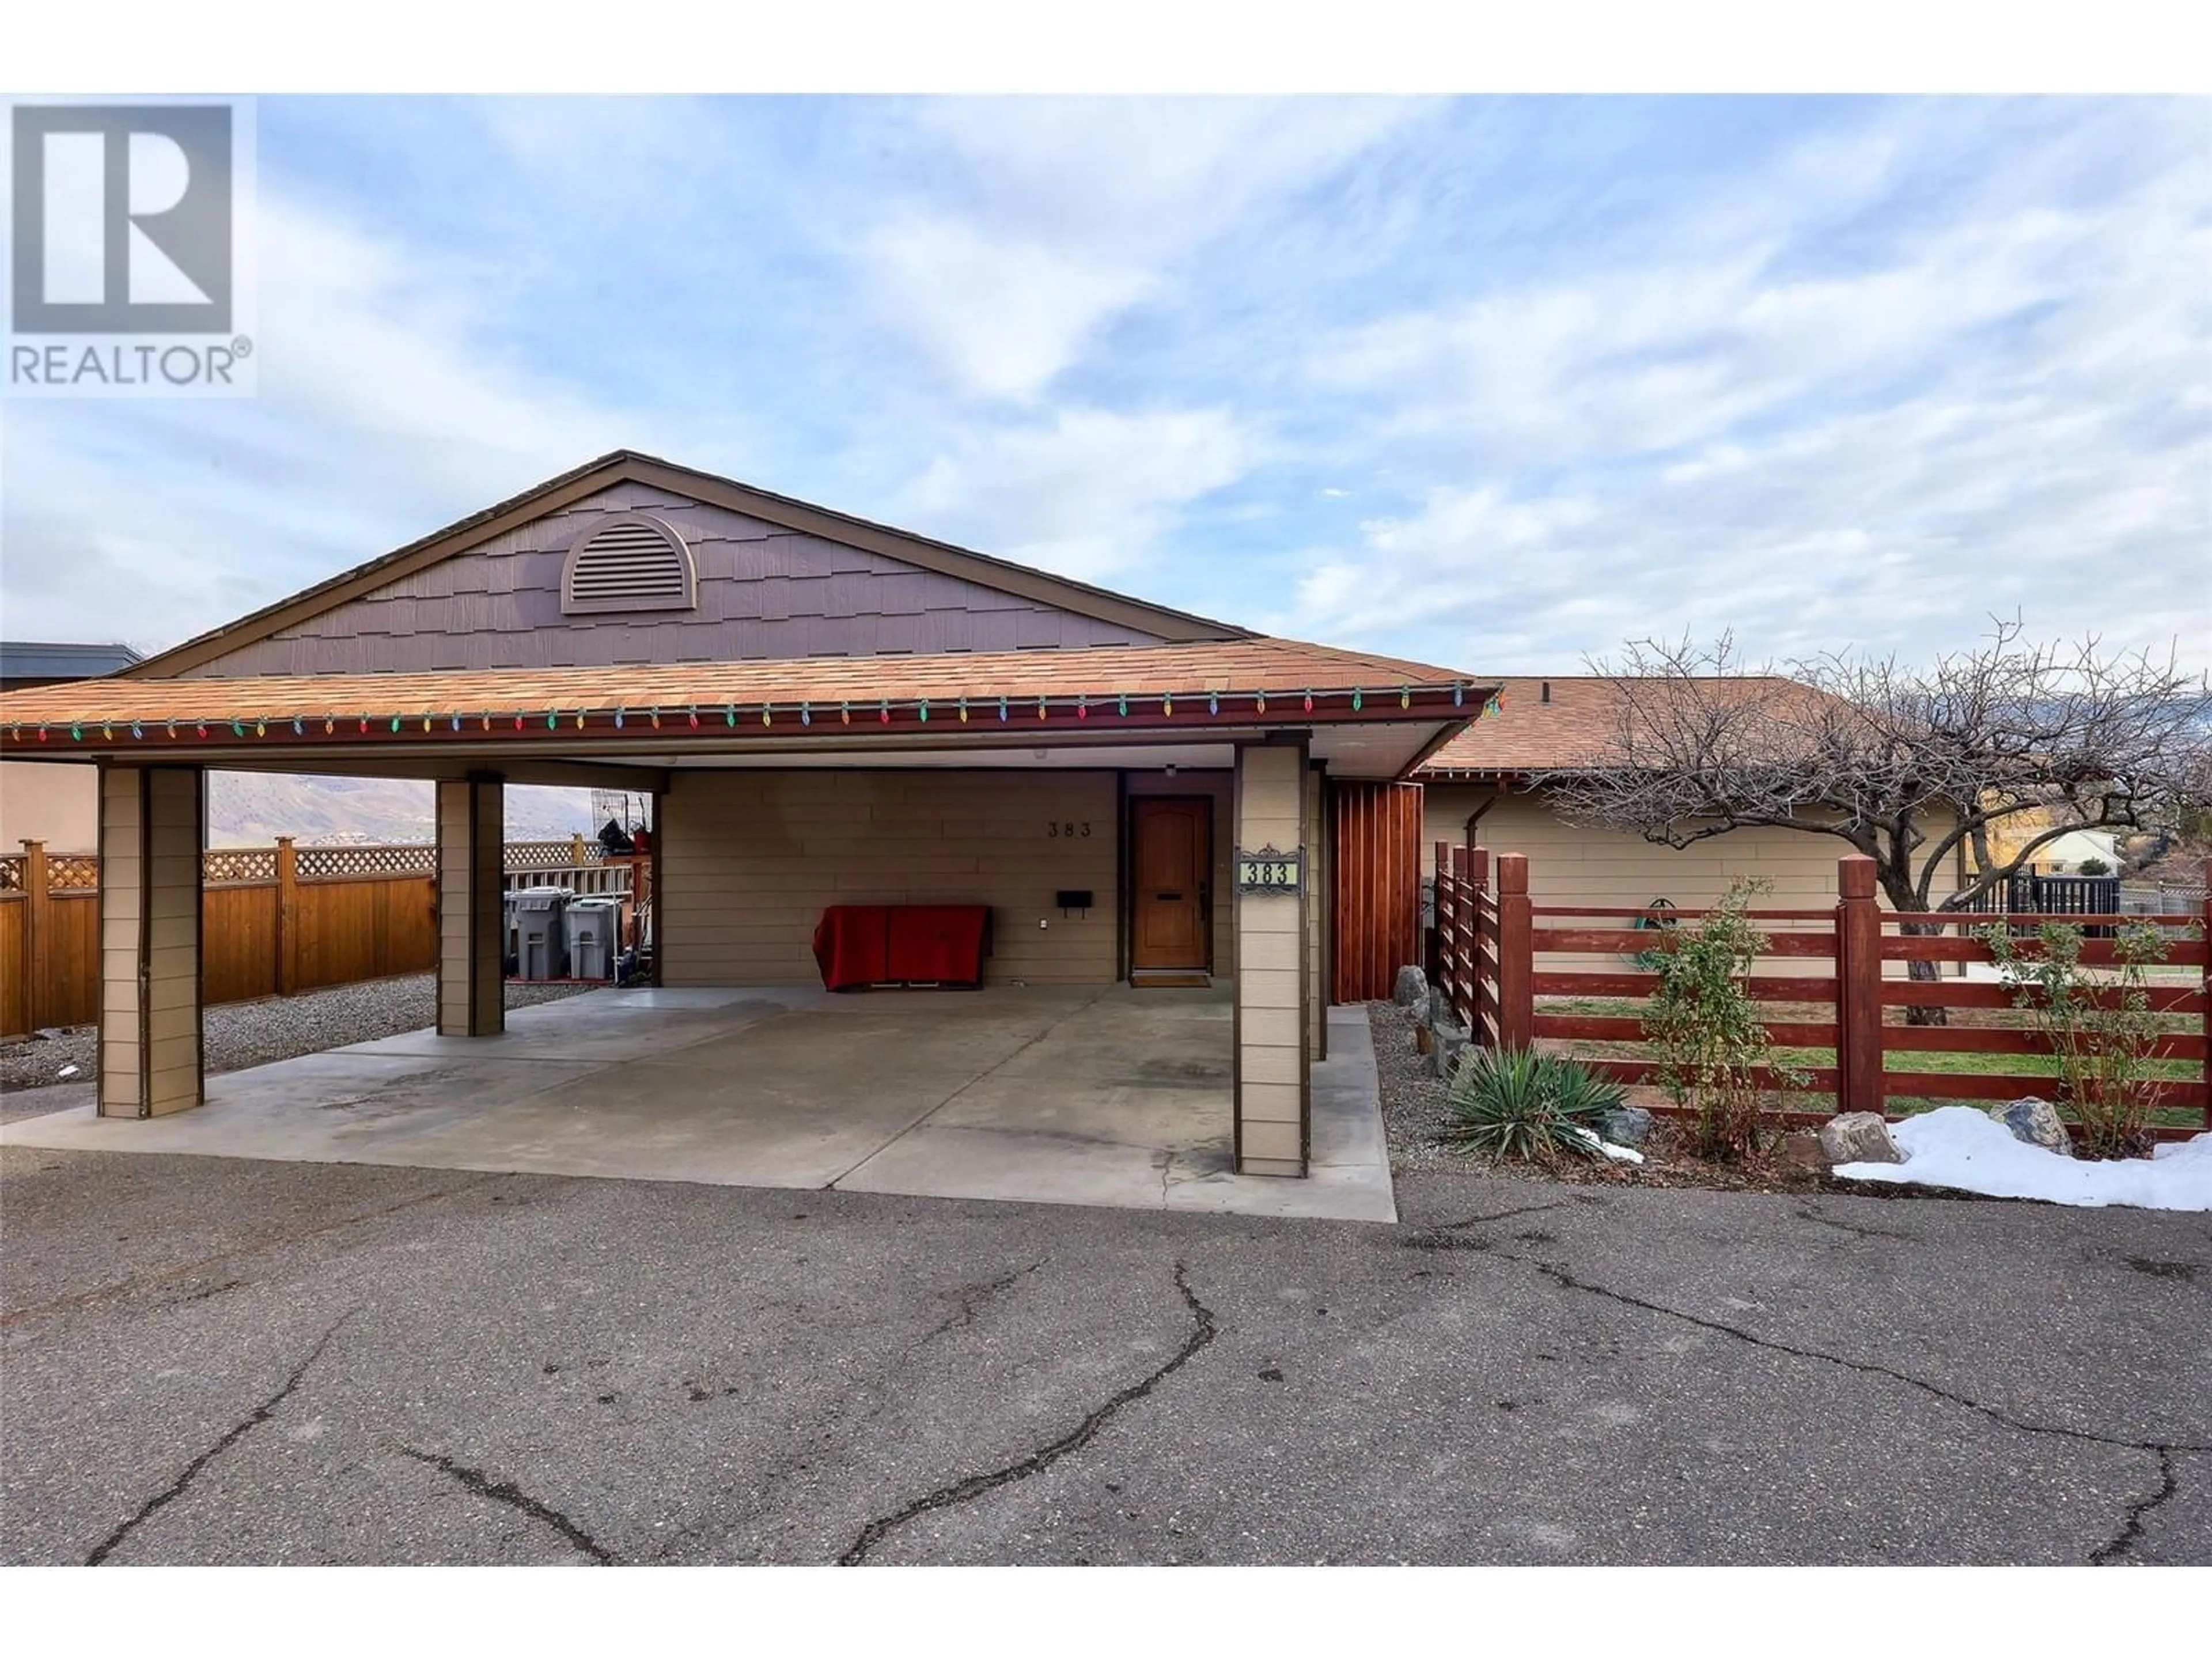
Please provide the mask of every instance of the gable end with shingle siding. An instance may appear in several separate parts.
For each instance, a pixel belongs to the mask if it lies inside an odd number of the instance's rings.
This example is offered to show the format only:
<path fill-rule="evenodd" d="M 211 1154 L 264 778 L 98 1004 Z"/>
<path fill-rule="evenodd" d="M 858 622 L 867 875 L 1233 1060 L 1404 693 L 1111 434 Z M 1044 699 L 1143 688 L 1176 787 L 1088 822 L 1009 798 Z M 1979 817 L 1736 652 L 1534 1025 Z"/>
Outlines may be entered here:
<path fill-rule="evenodd" d="M 185 672 L 211 678 L 718 661 L 1156 644 L 1160 637 L 762 520 L 640 483 L 621 483 Z M 569 550 L 597 522 L 648 512 L 682 535 L 697 567 L 696 605 L 692 611 L 563 615 L 561 577 Z"/>

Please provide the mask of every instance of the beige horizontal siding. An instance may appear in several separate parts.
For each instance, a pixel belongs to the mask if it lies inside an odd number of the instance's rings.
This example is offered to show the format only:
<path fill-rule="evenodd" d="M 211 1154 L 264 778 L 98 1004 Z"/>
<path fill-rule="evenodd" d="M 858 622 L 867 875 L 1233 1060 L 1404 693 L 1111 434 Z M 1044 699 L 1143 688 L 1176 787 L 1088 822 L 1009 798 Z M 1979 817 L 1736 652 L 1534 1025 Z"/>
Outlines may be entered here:
<path fill-rule="evenodd" d="M 1494 853 L 1517 852 L 1528 856 L 1531 894 L 1536 903 L 1576 905 L 1620 903 L 1642 906 L 1662 897 L 1680 908 L 1715 904 L 1738 875 L 1763 878 L 1771 886 L 1759 900 L 1760 907 L 1796 908 L 1824 907 L 1836 902 L 1838 860 L 1851 850 L 1841 840 L 1802 830 L 1760 827 L 1738 829 L 1680 849 L 1653 844 L 1632 833 L 1571 825 L 1555 816 L 1538 793 L 1499 799 L 1480 819 L 1474 840 Z M 1424 793 L 1423 875 L 1432 874 L 1435 843 L 1463 844 L 1468 817 L 1492 797 L 1488 788 L 1472 785 L 1430 785 Z M 1954 880 L 1938 883 L 1937 901 L 1956 889 Z"/>
<path fill-rule="evenodd" d="M 662 805 L 659 914 L 664 981 L 671 985 L 805 984 L 819 980 L 811 942 L 823 908 L 832 904 L 986 904 L 993 909 L 994 949 L 985 971 L 989 983 L 1108 984 L 1115 977 L 1116 785 L 1113 772 L 930 771 L 678 773 Z M 1091 889 L 1096 902 L 1086 915 L 1061 915 L 1054 896 L 1066 888 Z"/>

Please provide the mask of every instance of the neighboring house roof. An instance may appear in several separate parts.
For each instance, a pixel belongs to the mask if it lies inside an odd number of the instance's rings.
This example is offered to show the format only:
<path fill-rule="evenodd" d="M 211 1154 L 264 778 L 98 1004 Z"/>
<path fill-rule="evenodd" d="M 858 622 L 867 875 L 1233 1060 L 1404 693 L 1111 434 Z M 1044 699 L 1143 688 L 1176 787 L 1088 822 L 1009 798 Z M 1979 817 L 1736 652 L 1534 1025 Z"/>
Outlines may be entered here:
<path fill-rule="evenodd" d="M 1245 640 L 1257 637 L 1250 630 L 1154 604 L 829 509 L 632 451 L 609 453 L 435 532 L 137 664 L 128 671 L 135 678 L 151 679 L 176 676 L 327 611 L 616 484 L 635 483 L 673 492 L 794 532 L 822 538 L 1172 641 Z"/>
<path fill-rule="evenodd" d="M 198 722 L 210 724 L 206 740 L 234 744 L 230 722 L 257 723 L 319 730 L 325 720 L 372 726 L 431 719 L 435 732 L 476 731 L 487 718 L 512 731 L 520 716 L 538 729 L 553 713 L 565 729 L 580 714 L 605 727 L 619 712 L 628 728 L 648 728 L 653 712 L 683 727 L 696 709 L 707 726 L 763 724 L 797 728 L 804 703 L 816 735 L 828 735 L 849 711 L 856 732 L 896 705 L 902 729 L 910 727 L 927 698 L 932 719 L 959 729 L 959 699 L 969 700 L 969 721 L 996 720 L 1000 697 L 1034 724 L 1039 699 L 1053 700 L 1047 718 L 1091 719 L 1105 726 L 1115 719 L 1247 724 L 1261 711 L 1271 724 L 1297 723 L 1310 693 L 1328 718 L 1455 720 L 1480 708 L 1491 686 L 1446 668 L 1290 641 L 1251 637 L 1164 646 L 534 669 L 461 670 L 426 673 L 104 680 L 0 696 L 0 726 L 15 750 L 46 729 L 145 724 L 141 741 L 191 744 Z M 1122 696 L 1150 702 L 1120 715 Z M 1172 714 L 1160 702 L 1185 700 Z"/>
<path fill-rule="evenodd" d="M 1476 720 L 1431 757 L 1421 770 L 1423 777 L 1503 777 L 1589 767 L 1601 760 L 1614 733 L 1620 709 L 1619 678 L 1594 676 L 1504 677 L 1496 713 Z M 1782 676 L 1745 676 L 1738 682 L 1747 690 L 1770 690 L 1783 688 L 1812 696 L 1819 695 Z"/>
<path fill-rule="evenodd" d="M 139 663 L 142 654 L 120 643 L 88 643 L 0 641 L 0 689 L 9 689 L 109 675 Z"/>

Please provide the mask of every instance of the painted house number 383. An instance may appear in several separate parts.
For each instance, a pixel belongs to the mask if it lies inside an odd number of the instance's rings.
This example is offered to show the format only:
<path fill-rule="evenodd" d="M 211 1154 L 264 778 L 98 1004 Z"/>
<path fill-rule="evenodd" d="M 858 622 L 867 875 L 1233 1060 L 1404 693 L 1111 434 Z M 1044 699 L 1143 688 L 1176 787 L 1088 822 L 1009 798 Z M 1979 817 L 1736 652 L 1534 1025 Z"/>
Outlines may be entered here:
<path fill-rule="evenodd" d="M 1086 838 L 1092 835 L 1092 823 L 1089 821 L 1048 821 L 1048 837 L 1052 838 Z"/>

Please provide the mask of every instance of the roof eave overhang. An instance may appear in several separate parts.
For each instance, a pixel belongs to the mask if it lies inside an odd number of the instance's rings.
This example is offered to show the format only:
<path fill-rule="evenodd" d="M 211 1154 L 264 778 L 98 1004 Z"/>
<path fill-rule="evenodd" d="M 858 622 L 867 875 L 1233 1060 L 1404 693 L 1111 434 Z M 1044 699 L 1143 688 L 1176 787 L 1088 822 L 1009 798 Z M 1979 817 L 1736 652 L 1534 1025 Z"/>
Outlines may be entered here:
<path fill-rule="evenodd" d="M 941 744 L 1024 735 L 1084 733 L 1172 741 L 1218 740 L 1224 732 L 1405 723 L 1462 722 L 1485 694 L 1482 687 L 1455 684 L 1376 689 L 1173 692 L 1146 695 L 825 702 L 757 702 L 672 708 L 586 708 L 459 711 L 416 708 L 396 711 L 278 710 L 250 718 L 136 718 L 120 704 L 112 717 L 58 724 L 30 722 L 0 724 L 0 755 L 28 759 L 90 758 L 141 763 L 168 757 L 208 766 L 275 750 L 328 754 L 480 750 L 554 752 L 586 744 L 599 757 L 617 757 L 626 744 L 643 747 L 726 743 L 733 738 L 820 747 L 855 738 L 925 737 Z M 234 690 L 238 682 L 209 681 Z"/>

